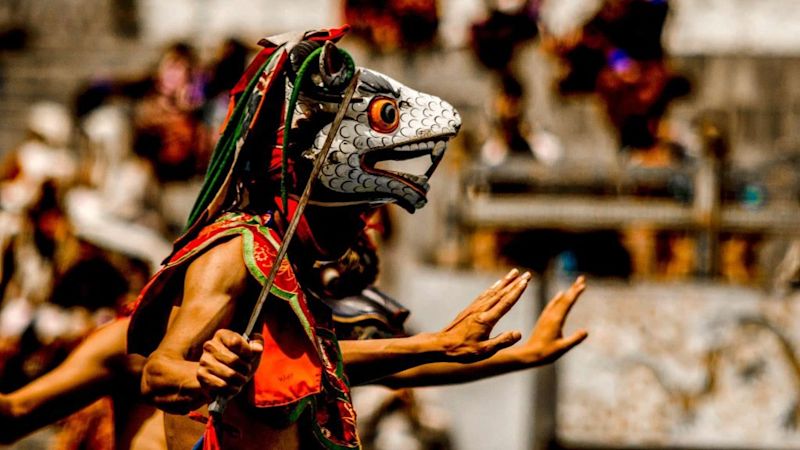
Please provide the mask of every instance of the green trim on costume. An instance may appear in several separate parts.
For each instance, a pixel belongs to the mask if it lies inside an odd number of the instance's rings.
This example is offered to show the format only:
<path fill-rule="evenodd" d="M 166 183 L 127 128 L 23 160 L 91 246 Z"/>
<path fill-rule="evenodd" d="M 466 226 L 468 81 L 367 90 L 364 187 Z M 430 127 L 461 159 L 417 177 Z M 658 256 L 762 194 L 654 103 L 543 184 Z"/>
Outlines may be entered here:
<path fill-rule="evenodd" d="M 313 420 L 311 428 L 313 434 L 318 444 L 327 450 L 360 450 L 362 447 L 359 439 L 357 437 L 357 442 L 355 446 L 349 446 L 339 445 L 331 441 L 329 437 L 325 436 L 319 423 L 317 420 Z M 310 398 L 309 399 L 311 411 L 311 415 L 316 416 L 317 412 L 317 403 Z"/>
<path fill-rule="evenodd" d="M 319 394 L 315 394 L 304 397 L 297 402 L 297 404 L 288 415 L 288 419 L 289 423 L 293 423 L 297 421 L 308 406 L 312 403 L 314 396 Z"/>
<path fill-rule="evenodd" d="M 350 387 L 349 379 L 345 375 L 343 360 L 343 356 L 337 359 L 336 374 L 344 380 L 346 385 Z M 336 350 L 339 355 L 343 355 L 339 343 L 338 338 L 333 334 L 332 338 L 331 338 L 335 346 Z"/>
<path fill-rule="evenodd" d="M 254 238 L 251 230 L 243 228 L 234 228 L 232 232 L 239 232 L 244 238 L 243 253 L 246 266 L 250 272 L 262 286 L 266 283 L 267 275 L 260 268 L 255 259 L 254 248 Z M 299 303 L 299 298 L 297 294 L 280 289 L 273 283 L 270 289 L 270 294 L 274 295 L 288 303 L 300 322 L 306 334 L 311 341 L 316 344 L 315 339 L 315 334 L 309 321 Z M 260 232 L 263 229 L 262 235 L 272 244 L 277 248 L 276 242 L 272 237 L 268 227 L 257 226 Z M 279 262 L 273 262 L 274 265 Z"/>
<path fill-rule="evenodd" d="M 319 444 L 320 444 L 327 450 L 348 450 L 361 449 L 360 443 L 356 444 L 356 446 L 345 446 L 336 444 L 330 441 L 328 437 L 324 436 L 319 426 L 312 426 L 313 433 Z"/>
<path fill-rule="evenodd" d="M 176 266 L 195 256 L 200 252 L 204 250 L 210 246 L 210 244 L 214 243 L 219 239 L 213 239 L 200 245 L 183 255 L 177 260 L 168 263 L 165 267 L 171 267 Z M 224 237 L 228 237 L 232 235 L 237 234 L 235 230 L 225 230 L 227 231 L 220 232 L 218 236 Z"/>
<path fill-rule="evenodd" d="M 291 308 L 300 321 L 304 329 L 310 340 L 316 344 L 314 332 L 304 312 L 300 306 L 298 298 L 295 294 L 292 299 L 288 300 Z"/>
<path fill-rule="evenodd" d="M 261 233 L 276 249 L 280 247 L 280 243 L 279 243 L 273 238 L 271 233 L 269 232 L 271 229 L 265 225 L 261 224 L 257 224 L 257 228 Z"/>

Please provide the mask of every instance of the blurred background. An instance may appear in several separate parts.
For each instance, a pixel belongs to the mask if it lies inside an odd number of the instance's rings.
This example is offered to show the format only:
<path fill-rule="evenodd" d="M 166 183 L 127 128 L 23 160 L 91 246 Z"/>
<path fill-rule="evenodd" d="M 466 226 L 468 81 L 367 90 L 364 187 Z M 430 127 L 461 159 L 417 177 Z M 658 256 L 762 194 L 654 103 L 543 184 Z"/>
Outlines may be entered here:
<path fill-rule="evenodd" d="M 800 448 L 800 208 L 800 4 L 795 0 L 37 0 L 1 0 L 0 15 L 0 391 L 9 392 L 53 368 L 89 331 L 123 313 L 164 256 L 186 220 L 227 108 L 227 96 L 262 37 L 286 31 L 351 24 L 354 30 L 342 43 L 360 65 L 381 71 L 416 89 L 443 97 L 460 111 L 465 122 L 434 180 L 429 206 L 412 216 L 394 207 L 385 209 L 380 286 L 411 310 L 409 331 L 436 331 L 510 266 L 534 270 L 535 282 L 499 328 L 530 330 L 543 303 L 580 273 L 589 276 L 589 288 L 569 319 L 568 328 L 588 327 L 591 337 L 556 365 L 463 386 L 392 392 L 374 387 L 355 391 L 366 449 L 611 449 Z M 51 448 L 61 428 L 57 424 L 9 448 Z"/>

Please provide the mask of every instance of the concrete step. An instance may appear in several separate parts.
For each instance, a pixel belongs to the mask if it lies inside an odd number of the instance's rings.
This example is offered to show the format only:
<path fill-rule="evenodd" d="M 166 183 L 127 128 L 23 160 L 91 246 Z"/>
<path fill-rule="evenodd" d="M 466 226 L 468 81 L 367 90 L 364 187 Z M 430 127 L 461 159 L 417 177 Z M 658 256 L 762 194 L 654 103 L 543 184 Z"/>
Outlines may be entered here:
<path fill-rule="evenodd" d="M 25 135 L 24 131 L 16 130 L 5 130 L 0 127 L 0 155 L 4 155 L 10 150 L 17 146 L 24 139 Z"/>
<path fill-rule="evenodd" d="M 134 77 L 146 74 L 158 56 L 159 49 L 132 45 L 128 45 L 112 49 L 31 49 L 25 53 L 5 55 L 0 59 L 0 75 L 2 79 L 0 86 L 0 102 L 14 101 L 26 103 L 43 99 L 53 99 L 57 101 L 69 101 L 81 85 L 92 79 L 105 78 Z"/>
<path fill-rule="evenodd" d="M 34 47 L 20 53 L 0 53 L 0 155 L 21 141 L 25 136 L 28 111 L 32 104 L 46 100 L 60 102 L 70 106 L 78 89 L 90 80 L 101 78 L 132 78 L 144 75 L 154 68 L 162 47 L 133 42 L 101 42 L 94 48 L 75 46 L 75 42 L 64 42 L 64 46 Z"/>

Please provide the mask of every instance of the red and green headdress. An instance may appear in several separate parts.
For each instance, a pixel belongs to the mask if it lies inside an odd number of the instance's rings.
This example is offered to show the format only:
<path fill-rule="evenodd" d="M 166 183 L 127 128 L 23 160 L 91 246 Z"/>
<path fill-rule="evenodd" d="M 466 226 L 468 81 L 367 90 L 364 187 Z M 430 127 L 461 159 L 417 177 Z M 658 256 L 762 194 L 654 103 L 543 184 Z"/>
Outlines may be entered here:
<path fill-rule="evenodd" d="M 209 166 L 205 182 L 189 218 L 185 236 L 176 243 L 177 249 L 200 228 L 226 209 L 245 203 L 256 210 L 277 208 L 288 217 L 291 207 L 287 200 L 299 186 L 305 183 L 312 161 L 321 150 L 335 115 L 342 103 L 343 92 L 357 69 L 349 55 L 334 44 L 347 32 L 348 26 L 335 29 L 283 35 L 261 40 L 262 49 L 232 92 L 229 116 Z M 450 104 L 435 96 L 416 91 L 376 71 L 360 68 L 361 73 L 355 89 L 355 94 L 333 139 L 330 151 L 321 168 L 318 186 L 309 203 L 327 207 L 362 205 L 368 207 L 394 202 L 412 212 L 425 204 L 430 177 L 443 157 L 447 143 L 458 131 L 461 121 L 457 112 Z M 420 173 L 413 173 L 398 162 L 414 159 Z M 251 182 L 263 187 L 252 192 L 242 185 Z M 263 189 L 265 180 L 270 189 Z"/>
<path fill-rule="evenodd" d="M 286 75 L 295 75 L 294 87 L 291 97 L 296 100 L 307 68 L 321 52 L 321 47 L 312 54 L 291 51 L 304 42 L 336 42 L 349 30 L 346 25 L 340 28 L 307 32 L 300 34 L 286 34 L 263 39 L 258 43 L 263 47 L 232 91 L 228 117 L 208 167 L 204 183 L 188 218 L 184 239 L 216 217 L 226 206 L 230 198 L 236 171 L 245 169 L 240 166 L 240 158 L 250 138 L 256 123 L 260 124 L 258 132 L 258 147 L 263 150 L 277 149 L 280 154 L 279 168 L 285 186 L 288 167 L 287 149 L 289 140 L 284 131 L 285 116 L 292 116 L 293 108 L 286 110 L 284 103 L 286 96 Z M 305 57 L 297 71 L 291 69 L 295 57 Z M 275 170 L 274 163 L 270 162 L 269 170 Z"/>

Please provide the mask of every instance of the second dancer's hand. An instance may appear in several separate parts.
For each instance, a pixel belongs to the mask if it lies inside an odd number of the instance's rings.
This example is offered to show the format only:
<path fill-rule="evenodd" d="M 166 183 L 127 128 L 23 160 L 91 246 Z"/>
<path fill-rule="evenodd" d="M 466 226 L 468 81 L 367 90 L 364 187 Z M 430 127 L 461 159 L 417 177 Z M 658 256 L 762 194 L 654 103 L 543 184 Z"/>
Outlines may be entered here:
<path fill-rule="evenodd" d="M 481 294 L 447 326 L 437 334 L 437 338 L 443 347 L 446 360 L 456 362 L 468 363 L 482 360 L 490 357 L 499 351 L 512 345 L 521 339 L 520 331 L 508 331 L 491 338 L 491 334 L 495 325 L 516 303 L 527 286 L 531 278 L 531 274 L 527 272 L 520 274 L 517 269 L 513 269 L 507 275 Z"/>
<path fill-rule="evenodd" d="M 531 335 L 526 342 L 512 349 L 517 356 L 528 365 L 534 366 L 552 363 L 563 355 L 582 342 L 588 337 L 588 331 L 581 328 L 565 338 L 563 334 L 563 327 L 571 309 L 575 305 L 586 286 L 584 277 L 580 276 L 568 289 L 557 294 L 551 299 L 542 311 Z"/>

